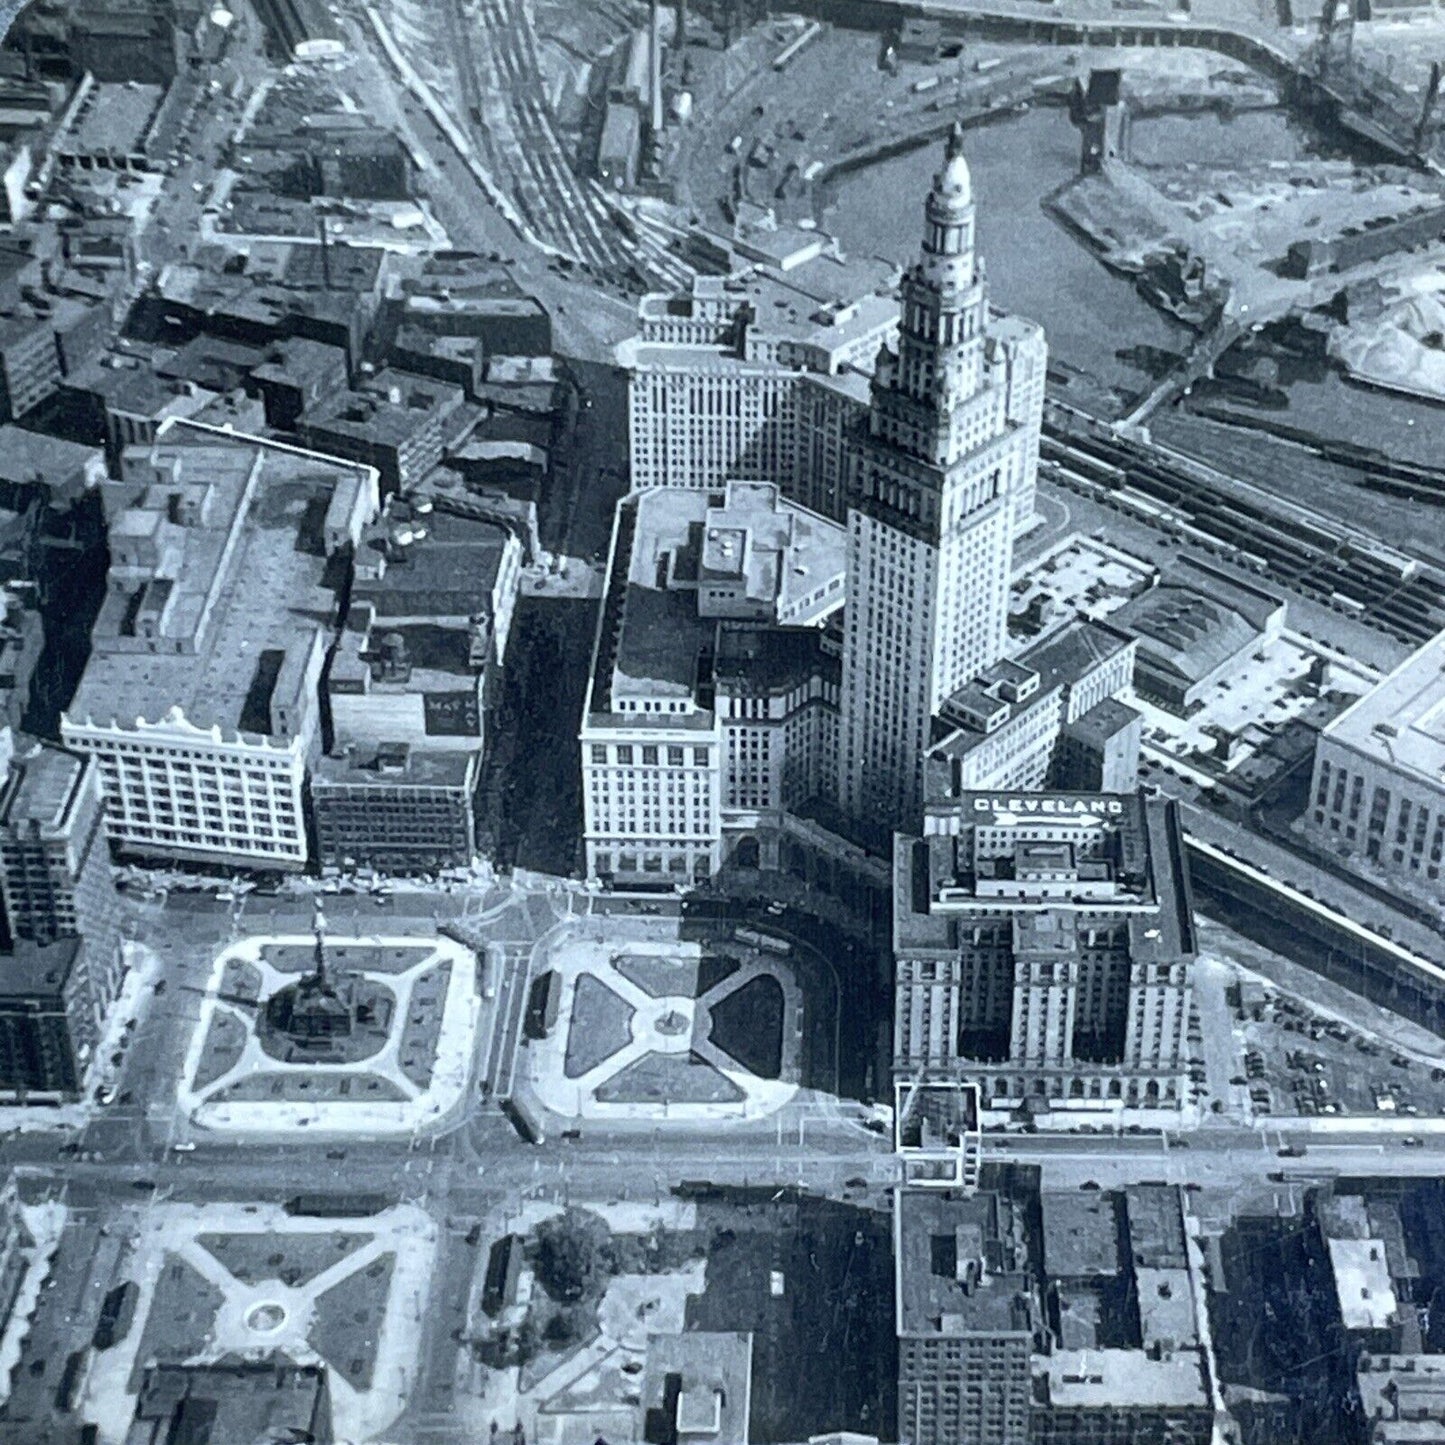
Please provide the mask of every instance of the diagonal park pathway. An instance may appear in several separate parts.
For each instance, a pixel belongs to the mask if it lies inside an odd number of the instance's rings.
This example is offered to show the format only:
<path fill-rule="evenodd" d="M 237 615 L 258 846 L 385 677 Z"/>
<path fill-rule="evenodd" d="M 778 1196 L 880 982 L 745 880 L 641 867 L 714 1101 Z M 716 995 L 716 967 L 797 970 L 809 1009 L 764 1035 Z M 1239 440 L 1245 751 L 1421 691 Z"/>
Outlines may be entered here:
<path fill-rule="evenodd" d="M 801 1018 L 801 993 L 789 970 L 755 955 L 700 996 L 666 994 L 656 997 L 626 975 L 608 957 L 605 961 L 589 951 L 581 957 L 553 961 L 565 975 L 558 1017 L 566 1022 L 538 1048 L 532 1083 L 539 1100 L 554 1112 L 576 1118 L 654 1120 L 664 1113 L 668 1120 L 691 1121 L 765 1117 L 786 1105 L 799 1087 L 800 1030 L 792 1024 Z M 712 1008 L 759 977 L 774 979 L 783 991 L 783 1006 L 779 1023 L 783 1036 L 780 1076 L 770 1081 L 752 1073 L 713 1039 Z M 602 1101 L 597 1090 L 650 1053 L 683 1057 L 694 1054 L 719 1072 L 742 1097 L 739 1102 L 670 1101 L 664 1106 L 652 1101 Z M 573 1023 L 573 1005 L 578 981 L 589 975 L 631 1008 L 630 1037 L 623 1046 L 576 1078 L 565 1077 L 566 1044 Z M 636 956 L 676 955 L 682 944 L 661 945 L 629 941 L 625 953 Z"/>

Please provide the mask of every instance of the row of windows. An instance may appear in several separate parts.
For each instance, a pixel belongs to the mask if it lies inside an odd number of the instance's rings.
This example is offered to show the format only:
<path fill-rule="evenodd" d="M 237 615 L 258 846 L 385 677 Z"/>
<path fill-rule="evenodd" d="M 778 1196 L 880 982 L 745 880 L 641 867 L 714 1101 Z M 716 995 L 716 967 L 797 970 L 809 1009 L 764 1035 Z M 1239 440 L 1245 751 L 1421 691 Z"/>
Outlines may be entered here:
<path fill-rule="evenodd" d="M 273 758 L 248 751 L 239 754 L 233 751 L 198 751 L 176 744 L 135 742 L 124 739 L 98 739 L 82 736 L 73 740 L 80 746 L 105 756 L 112 755 L 126 759 L 147 758 L 162 760 L 176 766 L 207 766 L 233 769 L 239 762 L 249 769 L 290 772 L 293 759 L 283 754 Z"/>
<path fill-rule="evenodd" d="M 641 745 L 621 744 L 612 746 L 593 743 L 590 747 L 590 760 L 593 765 L 605 765 L 611 762 L 625 766 L 657 766 L 682 767 L 687 765 L 686 755 L 689 750 L 680 745 Z M 710 748 L 706 746 L 695 746 L 690 749 L 692 766 L 705 767 L 710 766 Z"/>

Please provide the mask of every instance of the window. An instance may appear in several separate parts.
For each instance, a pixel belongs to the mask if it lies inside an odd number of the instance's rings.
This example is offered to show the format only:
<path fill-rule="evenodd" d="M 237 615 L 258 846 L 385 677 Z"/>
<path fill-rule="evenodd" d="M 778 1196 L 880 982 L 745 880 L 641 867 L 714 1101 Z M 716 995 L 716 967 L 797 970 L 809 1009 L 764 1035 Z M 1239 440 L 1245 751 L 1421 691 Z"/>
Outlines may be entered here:
<path fill-rule="evenodd" d="M 605 764 L 607 760 L 607 750 L 605 745 L 599 745 L 595 744 L 591 746 L 591 762 L 594 764 Z"/>
<path fill-rule="evenodd" d="M 629 745 L 619 745 L 617 748 L 617 761 L 621 764 L 630 765 L 633 761 L 633 748 Z"/>
<path fill-rule="evenodd" d="M 646 765 L 657 765 L 659 758 L 658 748 L 654 745 L 647 745 L 642 748 L 642 762 Z"/>

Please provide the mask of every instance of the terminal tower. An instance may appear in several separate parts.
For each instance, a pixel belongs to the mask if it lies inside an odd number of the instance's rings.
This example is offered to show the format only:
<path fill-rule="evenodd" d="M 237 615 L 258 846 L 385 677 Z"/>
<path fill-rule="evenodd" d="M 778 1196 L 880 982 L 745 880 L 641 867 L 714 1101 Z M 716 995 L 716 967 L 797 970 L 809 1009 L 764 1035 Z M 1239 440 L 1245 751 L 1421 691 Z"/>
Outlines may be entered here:
<path fill-rule="evenodd" d="M 960 128 L 955 126 L 926 201 L 922 253 L 903 278 L 898 350 L 881 349 L 873 380 L 868 419 L 855 438 L 854 502 L 848 514 L 847 608 L 842 670 L 838 797 L 846 813 L 872 827 L 917 828 L 924 804 L 923 765 L 933 719 L 949 696 L 1005 654 L 1015 497 L 1031 475 L 1038 437 L 1009 415 L 1007 381 L 990 362 L 988 302 L 983 265 L 975 250 L 975 204 Z"/>

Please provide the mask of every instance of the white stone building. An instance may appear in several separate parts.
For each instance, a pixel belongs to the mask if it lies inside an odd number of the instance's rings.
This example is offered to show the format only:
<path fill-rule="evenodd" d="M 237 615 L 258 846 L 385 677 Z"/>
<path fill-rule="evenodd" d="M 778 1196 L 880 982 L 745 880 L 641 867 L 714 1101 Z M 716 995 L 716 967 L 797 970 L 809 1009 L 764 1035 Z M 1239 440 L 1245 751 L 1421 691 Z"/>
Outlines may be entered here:
<path fill-rule="evenodd" d="M 186 423 L 170 423 L 152 446 L 127 449 L 121 480 L 105 486 L 111 555 L 108 589 L 92 634 L 92 654 L 60 728 L 65 745 L 97 759 L 106 800 L 108 836 L 126 854 L 255 867 L 300 868 L 308 857 L 302 802 L 306 770 L 320 743 L 319 684 L 338 598 L 328 581 L 328 552 L 355 545 L 378 506 L 376 470 L 253 438 Z M 344 520 L 332 504 L 339 492 L 348 498 Z"/>
<path fill-rule="evenodd" d="M 844 600 L 844 548 L 841 528 L 780 498 L 770 484 L 733 482 L 720 494 L 661 488 L 628 497 L 619 508 L 581 737 L 587 875 L 620 883 L 689 884 L 715 873 L 725 857 L 725 831 L 749 831 L 814 794 L 831 770 L 836 729 L 837 665 L 825 628 Z"/>

